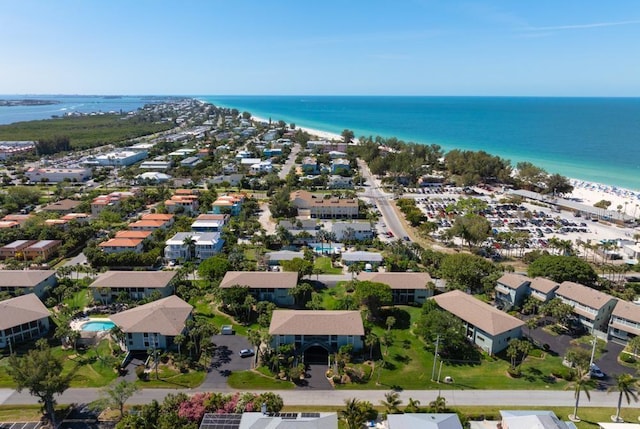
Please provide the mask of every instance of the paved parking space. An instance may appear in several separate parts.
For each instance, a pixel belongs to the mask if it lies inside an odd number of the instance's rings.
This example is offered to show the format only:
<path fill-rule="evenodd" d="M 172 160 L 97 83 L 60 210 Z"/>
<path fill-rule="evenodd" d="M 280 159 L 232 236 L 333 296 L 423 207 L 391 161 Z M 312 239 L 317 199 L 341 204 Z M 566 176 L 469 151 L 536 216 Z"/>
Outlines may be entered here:
<path fill-rule="evenodd" d="M 306 373 L 305 381 L 295 388 L 302 389 L 325 390 L 333 390 L 333 387 L 325 375 L 327 368 L 327 364 L 309 364 Z"/>
<path fill-rule="evenodd" d="M 212 337 L 212 341 L 217 347 L 212 362 L 211 367 L 204 382 L 199 388 L 205 390 L 223 389 L 228 388 L 227 383 L 227 377 L 234 371 L 241 371 L 250 369 L 254 357 L 241 358 L 238 353 L 241 349 L 253 348 L 245 337 L 236 335 L 216 335 Z"/>

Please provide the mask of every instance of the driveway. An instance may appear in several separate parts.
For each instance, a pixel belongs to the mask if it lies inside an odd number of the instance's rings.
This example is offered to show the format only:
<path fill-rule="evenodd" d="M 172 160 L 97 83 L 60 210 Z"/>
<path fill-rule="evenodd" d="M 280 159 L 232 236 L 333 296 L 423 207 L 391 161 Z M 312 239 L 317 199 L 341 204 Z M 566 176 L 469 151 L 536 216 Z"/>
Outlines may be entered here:
<path fill-rule="evenodd" d="M 326 377 L 325 374 L 328 368 L 326 364 L 309 364 L 306 372 L 306 376 L 304 382 L 299 385 L 297 385 L 296 389 L 311 390 L 333 390 L 333 387 Z"/>
<path fill-rule="evenodd" d="M 252 348 L 246 337 L 235 335 L 216 335 L 212 337 L 212 342 L 217 346 L 212 361 L 211 367 L 203 383 L 199 387 L 200 390 L 224 390 L 229 389 L 227 385 L 227 377 L 234 371 L 242 371 L 250 369 L 253 361 L 254 357 L 241 358 L 238 353 L 243 349 Z"/>
<path fill-rule="evenodd" d="M 615 380 L 614 376 L 625 373 L 633 374 L 635 370 L 631 368 L 628 368 L 618 363 L 617 358 L 624 348 L 625 347 L 612 341 L 608 341 L 606 347 L 606 351 L 599 359 L 595 361 L 596 365 L 602 370 L 607 377 L 602 381 L 604 384 L 611 385 L 615 384 Z"/>
<path fill-rule="evenodd" d="M 600 359 L 595 360 L 596 365 L 608 376 L 603 380 L 601 380 L 601 384 L 610 385 L 614 382 L 614 376 L 619 374 L 632 372 L 632 370 L 618 363 L 617 358 L 623 349 L 623 346 L 612 341 L 608 341 L 606 345 L 606 352 L 601 355 Z M 528 329 L 524 327 L 524 333 L 531 336 L 535 342 L 541 345 L 548 344 L 550 348 L 550 352 L 562 357 L 566 354 L 567 349 L 571 346 L 570 342 L 574 337 L 567 335 L 552 335 L 544 331 L 541 326 L 530 333 Z"/>
<path fill-rule="evenodd" d="M 552 335 L 542 329 L 546 321 L 551 323 L 550 319 L 543 318 L 540 322 L 540 326 L 532 331 L 527 328 L 523 328 L 524 333 L 529 336 L 540 346 L 547 344 L 549 345 L 549 351 L 560 356 L 564 356 L 568 348 L 571 346 L 570 341 L 575 338 L 565 334 L 559 335 Z"/>

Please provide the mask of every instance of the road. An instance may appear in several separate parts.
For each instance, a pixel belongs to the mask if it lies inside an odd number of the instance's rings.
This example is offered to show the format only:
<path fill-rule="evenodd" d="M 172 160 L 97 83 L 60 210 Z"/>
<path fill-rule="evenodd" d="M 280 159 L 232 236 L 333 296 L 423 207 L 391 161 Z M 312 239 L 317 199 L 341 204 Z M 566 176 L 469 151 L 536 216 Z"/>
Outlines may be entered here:
<path fill-rule="evenodd" d="M 368 199 L 377 206 L 386 224 L 386 228 L 392 232 L 396 238 L 400 238 L 408 236 L 404 228 L 390 202 L 392 195 L 385 192 L 381 189 L 379 184 L 371 172 L 367 164 L 362 160 L 358 158 L 358 164 L 363 177 L 368 185 L 363 192 L 359 192 L 359 197 Z"/>
<path fill-rule="evenodd" d="M 573 391 L 523 390 L 443 390 L 441 394 L 438 390 L 408 390 L 399 392 L 401 400 L 406 404 L 409 398 L 417 399 L 423 404 L 427 404 L 435 399 L 439 393 L 445 397 L 448 405 L 453 406 L 473 405 L 478 406 L 503 406 L 520 407 L 543 406 L 553 407 L 562 406 L 573 406 L 575 402 Z M 282 397 L 286 406 L 343 406 L 346 398 L 356 398 L 377 404 L 384 399 L 384 395 L 389 390 L 278 390 L 274 392 Z M 192 394 L 202 391 L 198 389 L 145 389 L 138 392 L 129 400 L 127 404 L 146 404 L 155 399 L 162 402 L 167 394 L 181 392 Z M 57 398 L 59 404 L 87 403 L 98 399 L 100 390 L 96 388 L 72 388 Z M 609 407 L 613 408 L 617 405 L 618 393 L 592 390 L 590 402 L 584 396 L 580 402 L 580 407 Z M 38 404 L 37 399 L 26 392 L 18 393 L 10 389 L 0 389 L 0 405 L 25 405 Z M 624 404 L 624 408 L 638 408 L 640 404 L 633 402 L 629 405 Z M 232 389 L 223 391 L 232 392 Z"/>
<path fill-rule="evenodd" d="M 294 144 L 292 148 L 291 152 L 287 160 L 282 167 L 278 175 L 280 179 L 284 180 L 293 166 L 300 150 L 300 144 Z"/>

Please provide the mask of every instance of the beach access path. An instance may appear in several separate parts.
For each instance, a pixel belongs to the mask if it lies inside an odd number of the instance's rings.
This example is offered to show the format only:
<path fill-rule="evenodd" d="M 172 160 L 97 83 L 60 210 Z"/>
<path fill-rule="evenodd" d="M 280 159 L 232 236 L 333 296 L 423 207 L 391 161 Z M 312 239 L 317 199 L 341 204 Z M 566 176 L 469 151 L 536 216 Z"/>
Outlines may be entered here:
<path fill-rule="evenodd" d="M 438 395 L 445 396 L 448 406 L 509 406 L 518 407 L 541 406 L 549 407 L 566 406 L 573 406 L 575 402 L 573 391 L 521 390 L 408 390 L 398 392 L 402 401 L 406 404 L 410 398 L 419 400 L 423 405 L 435 400 Z M 331 406 L 342 407 L 346 399 L 356 398 L 378 404 L 382 401 L 388 390 L 295 390 L 277 390 L 273 392 L 281 396 L 286 406 Z M 143 389 L 135 394 L 127 403 L 131 405 L 150 403 L 153 399 L 162 402 L 168 394 L 180 393 L 193 394 L 203 391 L 196 389 Z M 100 388 L 71 388 L 57 398 L 58 404 L 86 404 L 99 398 Z M 584 398 L 580 401 L 580 407 L 610 407 L 614 409 L 617 403 L 619 393 L 591 390 L 591 401 Z M 0 389 L 0 405 L 32 405 L 38 403 L 37 398 L 32 396 L 26 391 L 19 393 L 11 389 Z M 624 404 L 625 408 L 639 408 L 639 404 L 633 401 L 630 405 Z M 235 392 L 230 389 L 224 392 Z"/>

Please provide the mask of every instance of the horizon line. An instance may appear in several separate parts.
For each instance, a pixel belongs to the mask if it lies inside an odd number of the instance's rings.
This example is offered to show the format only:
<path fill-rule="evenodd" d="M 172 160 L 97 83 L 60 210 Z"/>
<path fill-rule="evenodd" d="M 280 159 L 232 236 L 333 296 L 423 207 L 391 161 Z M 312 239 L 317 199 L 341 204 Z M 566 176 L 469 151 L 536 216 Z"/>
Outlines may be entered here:
<path fill-rule="evenodd" d="M 364 98 L 369 97 L 402 97 L 409 98 L 413 97 L 450 98 L 555 98 L 640 98 L 640 95 L 514 95 L 477 95 L 472 94 L 464 95 L 440 95 L 418 94 L 406 95 L 408 94 L 298 94 L 168 94 L 154 93 L 145 94 L 89 93 L 84 94 L 78 93 L 15 93 L 11 94 L 7 93 L 2 93 L 0 97 L 9 96 L 32 97 L 36 96 L 61 97 L 158 97 L 181 97 L 186 98 L 209 97 L 360 97 Z"/>

